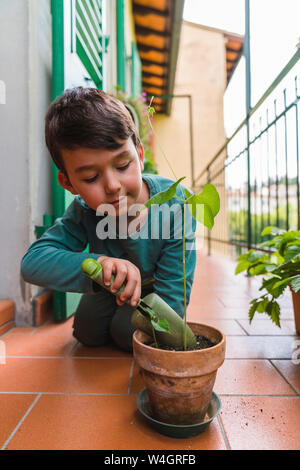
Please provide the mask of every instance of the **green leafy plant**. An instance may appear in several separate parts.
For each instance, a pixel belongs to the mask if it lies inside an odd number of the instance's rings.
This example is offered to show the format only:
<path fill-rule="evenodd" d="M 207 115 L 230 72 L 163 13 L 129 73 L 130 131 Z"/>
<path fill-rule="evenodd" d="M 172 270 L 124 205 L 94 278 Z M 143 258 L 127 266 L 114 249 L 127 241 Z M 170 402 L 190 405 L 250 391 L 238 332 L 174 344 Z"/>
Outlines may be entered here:
<path fill-rule="evenodd" d="M 235 275 L 245 271 L 252 276 L 264 276 L 259 290 L 262 291 L 262 295 L 252 300 L 248 315 L 251 324 L 255 313 L 266 313 L 275 324 L 280 328 L 280 306 L 277 300 L 283 293 L 285 289 L 289 286 L 297 293 L 300 289 L 300 231 L 286 231 L 273 226 L 267 226 L 261 233 L 262 236 L 268 236 L 272 238 L 259 244 L 258 248 L 270 249 L 270 252 L 251 249 L 237 258 L 239 262 L 236 267 Z"/>
<path fill-rule="evenodd" d="M 145 208 L 147 208 L 154 204 L 162 204 L 170 200 L 174 197 L 181 201 L 183 204 L 183 260 L 183 274 L 184 296 L 184 350 L 187 350 L 187 312 L 186 289 L 185 249 L 186 241 L 185 233 L 186 221 L 186 210 L 188 209 L 196 221 L 201 223 L 210 229 L 213 227 L 215 217 L 218 213 L 220 209 L 220 200 L 219 195 L 214 185 L 210 184 L 204 185 L 202 192 L 199 194 L 194 194 L 189 190 L 180 186 L 182 195 L 182 197 L 176 196 L 176 191 L 178 186 L 185 177 L 177 178 L 165 154 L 158 141 L 157 141 L 161 151 L 176 181 L 166 190 L 156 194 L 145 203 Z M 156 110 L 151 105 L 153 97 L 148 108 L 148 119 L 149 125 L 153 133 L 155 133 L 151 120 Z"/>

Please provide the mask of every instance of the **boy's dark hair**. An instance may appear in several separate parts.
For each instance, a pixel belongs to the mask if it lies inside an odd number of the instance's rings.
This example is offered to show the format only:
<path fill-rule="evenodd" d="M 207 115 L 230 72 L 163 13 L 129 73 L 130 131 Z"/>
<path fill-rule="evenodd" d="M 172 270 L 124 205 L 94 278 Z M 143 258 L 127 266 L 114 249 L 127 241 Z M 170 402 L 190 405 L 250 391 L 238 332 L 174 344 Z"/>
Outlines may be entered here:
<path fill-rule="evenodd" d="M 61 153 L 61 149 L 66 149 L 73 150 L 80 147 L 93 148 L 102 148 L 114 150 L 122 146 L 117 140 L 126 140 L 131 137 L 136 148 L 139 148 L 140 142 L 138 131 L 129 112 L 123 103 L 119 100 L 96 88 L 92 88 L 76 87 L 78 88 L 68 89 L 51 104 L 47 112 L 45 120 L 45 132 L 46 144 L 51 155 L 57 167 L 66 174 Z"/>

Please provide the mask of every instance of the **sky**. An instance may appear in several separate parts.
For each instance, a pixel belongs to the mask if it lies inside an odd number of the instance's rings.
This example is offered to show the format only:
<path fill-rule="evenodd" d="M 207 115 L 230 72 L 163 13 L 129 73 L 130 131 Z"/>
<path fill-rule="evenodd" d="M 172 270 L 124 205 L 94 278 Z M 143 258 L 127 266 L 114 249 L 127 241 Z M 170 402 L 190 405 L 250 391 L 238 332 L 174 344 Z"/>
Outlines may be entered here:
<path fill-rule="evenodd" d="M 295 45 L 299 42 L 300 34 L 300 0 L 250 0 L 250 30 L 252 85 L 252 107 L 257 102 L 264 92 L 284 67 L 297 50 Z M 186 20 L 244 35 L 244 0 L 185 0 L 184 19 Z M 225 93 L 224 102 L 225 125 L 227 136 L 231 134 L 244 117 L 245 108 L 244 103 L 245 64 L 242 58 Z M 243 105 L 240 103 L 243 96 Z"/>

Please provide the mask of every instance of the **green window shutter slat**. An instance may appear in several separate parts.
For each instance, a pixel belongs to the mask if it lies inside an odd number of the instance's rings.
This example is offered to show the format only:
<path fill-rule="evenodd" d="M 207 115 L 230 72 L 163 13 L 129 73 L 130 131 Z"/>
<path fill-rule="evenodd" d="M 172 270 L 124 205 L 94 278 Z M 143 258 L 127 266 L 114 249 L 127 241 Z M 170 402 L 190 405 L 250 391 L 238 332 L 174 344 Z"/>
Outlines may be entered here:
<path fill-rule="evenodd" d="M 101 18 L 101 14 L 100 12 L 102 8 L 102 1 L 97 2 L 96 0 L 89 0 L 91 1 L 91 5 L 98 19 L 98 20 L 100 24 L 102 20 Z"/>
<path fill-rule="evenodd" d="M 76 0 L 75 16 L 76 40 L 76 51 L 78 56 L 97 87 L 102 89 L 102 56 L 103 52 L 102 43 L 103 39 L 101 22 L 102 14 L 101 8 L 102 6 L 102 0 Z"/>
<path fill-rule="evenodd" d="M 125 43 L 124 17 L 124 0 L 117 0 L 117 83 L 120 88 L 125 92 L 125 68 L 126 64 Z"/>
<path fill-rule="evenodd" d="M 132 46 L 132 53 L 131 82 L 131 93 L 134 98 L 142 93 L 142 77 L 141 62 L 136 45 L 133 41 Z"/>
<path fill-rule="evenodd" d="M 79 37 L 80 35 L 80 40 L 83 41 L 83 45 L 87 48 L 94 61 L 96 65 L 96 66 L 100 67 L 101 65 L 101 61 L 99 52 L 95 49 L 89 36 L 82 23 L 81 22 L 80 18 L 77 17 L 76 20 L 77 36 Z"/>
<path fill-rule="evenodd" d="M 101 32 L 100 31 L 100 27 L 98 34 L 96 33 L 95 29 L 91 23 L 89 17 L 85 12 L 84 8 L 80 0 L 78 0 L 78 7 L 77 14 L 81 21 L 84 26 L 85 32 L 91 39 L 97 53 L 101 52 L 100 39 Z"/>
<path fill-rule="evenodd" d="M 94 66 L 88 53 L 87 49 L 85 49 L 82 43 L 77 36 L 76 41 L 76 45 L 77 53 L 79 57 L 95 84 L 98 88 L 101 88 L 102 82 L 102 76 L 98 68 Z"/>
<path fill-rule="evenodd" d="M 97 37 L 100 37 L 102 33 L 101 32 L 101 18 L 97 17 L 97 15 L 95 13 L 94 9 L 93 9 L 89 0 L 81 0 L 81 3 L 84 10 L 87 14 L 94 29 L 95 29 Z"/>

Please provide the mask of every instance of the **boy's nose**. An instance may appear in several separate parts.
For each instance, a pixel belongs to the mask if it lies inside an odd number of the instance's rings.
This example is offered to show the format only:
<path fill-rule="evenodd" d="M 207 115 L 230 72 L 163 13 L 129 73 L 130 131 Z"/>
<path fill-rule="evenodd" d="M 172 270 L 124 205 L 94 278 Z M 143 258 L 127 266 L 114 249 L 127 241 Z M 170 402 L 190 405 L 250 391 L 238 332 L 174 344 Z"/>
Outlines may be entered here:
<path fill-rule="evenodd" d="M 108 175 L 106 175 L 104 183 L 104 188 L 106 193 L 108 194 L 112 194 L 116 193 L 121 189 L 121 185 L 118 179 L 112 174 Z"/>

